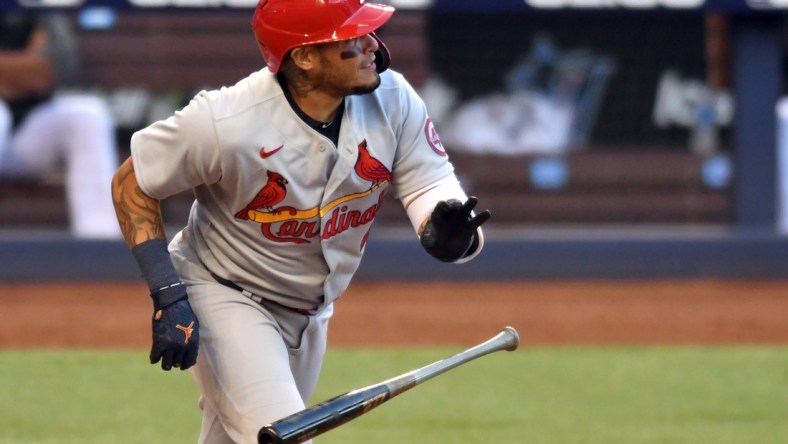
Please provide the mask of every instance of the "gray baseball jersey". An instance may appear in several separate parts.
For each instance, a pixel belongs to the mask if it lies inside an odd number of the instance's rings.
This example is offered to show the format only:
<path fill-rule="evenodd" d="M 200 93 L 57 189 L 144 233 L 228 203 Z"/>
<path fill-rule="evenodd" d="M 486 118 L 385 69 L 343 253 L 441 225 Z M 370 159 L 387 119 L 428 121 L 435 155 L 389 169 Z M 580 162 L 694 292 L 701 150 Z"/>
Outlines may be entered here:
<path fill-rule="evenodd" d="M 390 70 L 381 74 L 382 85 L 371 94 L 347 97 L 337 146 L 306 125 L 291 108 L 274 74 L 264 68 L 231 87 L 198 94 L 191 103 L 171 117 L 134 134 L 130 145 L 137 179 L 142 190 L 158 200 L 192 188 L 196 199 L 181 237 L 210 271 L 260 296 L 293 308 L 320 310 L 343 294 L 358 266 L 373 222 L 385 193 L 391 192 L 397 199 L 453 176 L 453 170 L 421 100 L 401 75 Z"/>

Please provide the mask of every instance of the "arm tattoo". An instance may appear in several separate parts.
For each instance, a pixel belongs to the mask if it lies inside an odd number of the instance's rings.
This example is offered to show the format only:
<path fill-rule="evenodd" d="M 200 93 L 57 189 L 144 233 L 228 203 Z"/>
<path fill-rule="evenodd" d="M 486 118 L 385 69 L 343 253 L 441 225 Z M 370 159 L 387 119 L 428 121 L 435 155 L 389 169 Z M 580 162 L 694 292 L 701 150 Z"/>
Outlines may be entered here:
<path fill-rule="evenodd" d="M 165 234 L 159 201 L 145 194 L 138 185 L 131 162 L 127 162 L 119 169 L 113 180 L 113 200 L 121 231 L 128 245 L 132 247 L 150 239 L 165 239 Z"/>

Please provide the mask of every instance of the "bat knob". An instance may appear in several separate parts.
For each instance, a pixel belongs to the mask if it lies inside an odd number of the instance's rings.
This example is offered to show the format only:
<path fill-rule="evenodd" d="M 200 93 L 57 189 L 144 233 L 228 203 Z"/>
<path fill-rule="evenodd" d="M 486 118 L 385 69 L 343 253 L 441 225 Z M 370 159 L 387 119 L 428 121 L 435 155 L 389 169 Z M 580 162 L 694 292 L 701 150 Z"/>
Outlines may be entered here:
<path fill-rule="evenodd" d="M 513 327 L 508 326 L 503 329 L 502 334 L 509 335 L 509 345 L 504 349 L 507 351 L 513 351 L 517 349 L 520 343 L 520 339 L 519 334 Z"/>

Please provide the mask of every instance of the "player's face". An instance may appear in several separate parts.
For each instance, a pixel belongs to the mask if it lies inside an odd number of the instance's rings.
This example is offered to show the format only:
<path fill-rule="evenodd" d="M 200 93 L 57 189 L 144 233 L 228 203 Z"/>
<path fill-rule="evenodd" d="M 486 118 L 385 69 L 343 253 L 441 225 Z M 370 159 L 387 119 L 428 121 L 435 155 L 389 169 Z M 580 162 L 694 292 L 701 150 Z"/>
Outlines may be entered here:
<path fill-rule="evenodd" d="M 316 87 L 329 94 L 341 97 L 348 95 L 357 95 L 370 93 L 380 85 L 380 77 L 376 70 L 375 57 L 375 52 L 379 47 L 377 42 L 370 34 L 358 38 L 321 45 L 320 50 L 321 67 L 313 80 Z"/>

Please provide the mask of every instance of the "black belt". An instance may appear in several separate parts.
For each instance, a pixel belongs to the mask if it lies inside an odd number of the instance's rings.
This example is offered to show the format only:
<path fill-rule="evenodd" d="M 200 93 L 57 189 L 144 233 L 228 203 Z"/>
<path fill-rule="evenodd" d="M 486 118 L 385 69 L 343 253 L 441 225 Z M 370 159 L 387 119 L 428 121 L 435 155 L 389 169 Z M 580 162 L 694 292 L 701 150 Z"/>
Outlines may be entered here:
<path fill-rule="evenodd" d="M 269 299 L 267 299 L 246 290 L 229 280 L 223 278 L 210 271 L 211 276 L 220 284 L 240 292 L 245 296 L 255 302 L 261 305 L 265 302 L 271 303 L 303 315 L 310 316 L 316 314 L 310 310 L 290 307 Z"/>

